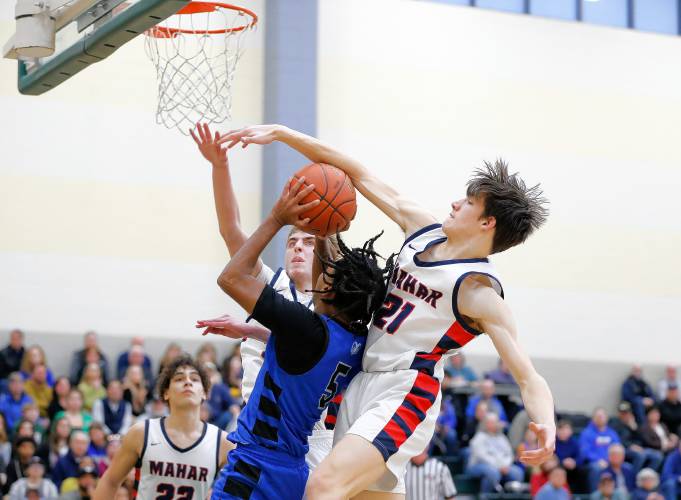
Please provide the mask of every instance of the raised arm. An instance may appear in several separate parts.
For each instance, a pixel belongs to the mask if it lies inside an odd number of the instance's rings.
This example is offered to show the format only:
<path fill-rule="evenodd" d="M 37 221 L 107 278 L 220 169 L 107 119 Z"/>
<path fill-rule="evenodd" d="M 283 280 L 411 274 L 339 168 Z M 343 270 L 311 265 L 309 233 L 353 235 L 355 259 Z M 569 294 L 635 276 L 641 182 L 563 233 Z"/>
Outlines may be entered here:
<path fill-rule="evenodd" d="M 525 407 L 531 419 L 530 428 L 539 438 L 539 449 L 522 452 L 520 460 L 528 465 L 538 465 L 552 456 L 555 445 L 555 431 L 554 406 L 552 394 L 545 380 L 535 369 L 530 359 L 517 341 L 517 331 L 510 309 L 501 297 L 490 287 L 468 278 L 461 287 L 457 303 L 461 314 L 474 320 L 491 339 L 500 357 L 509 368 L 520 389 Z"/>
<path fill-rule="evenodd" d="M 131 427 L 128 433 L 123 437 L 120 448 L 114 456 L 111 464 L 104 474 L 99 480 L 93 496 L 93 500 L 109 500 L 115 497 L 118 488 L 138 460 L 144 440 L 144 423 L 141 422 Z"/>
<path fill-rule="evenodd" d="M 301 189 L 304 181 L 304 176 L 290 190 L 288 182 L 281 196 L 268 216 L 232 258 L 218 278 L 218 284 L 220 288 L 233 298 L 244 310 L 251 314 L 266 284 L 254 278 L 254 270 L 259 261 L 259 256 L 269 242 L 284 225 L 295 224 L 303 228 L 309 220 L 300 220 L 299 215 L 320 203 L 318 199 L 303 205 L 298 203 L 315 188 L 313 184 Z"/>
<path fill-rule="evenodd" d="M 207 124 L 197 124 L 196 131 L 190 130 L 191 135 L 204 158 L 212 164 L 212 180 L 214 200 L 220 234 L 225 242 L 230 256 L 234 256 L 248 238 L 241 226 L 240 214 L 232 182 L 227 151 L 227 147 L 217 143 L 221 137 L 219 132 L 212 133 Z M 261 261 L 254 269 L 254 276 L 260 271 Z"/>
<path fill-rule="evenodd" d="M 364 197 L 376 206 L 401 227 L 406 234 L 410 234 L 424 226 L 436 222 L 436 218 L 431 214 L 378 178 L 359 162 L 326 144 L 314 138 L 280 125 L 259 125 L 229 132 L 219 139 L 218 143 L 228 143 L 230 148 L 241 141 L 244 148 L 252 143 L 257 144 L 268 144 L 274 141 L 280 141 L 304 155 L 312 161 L 330 164 L 344 171 L 351 179 L 354 185 Z"/>

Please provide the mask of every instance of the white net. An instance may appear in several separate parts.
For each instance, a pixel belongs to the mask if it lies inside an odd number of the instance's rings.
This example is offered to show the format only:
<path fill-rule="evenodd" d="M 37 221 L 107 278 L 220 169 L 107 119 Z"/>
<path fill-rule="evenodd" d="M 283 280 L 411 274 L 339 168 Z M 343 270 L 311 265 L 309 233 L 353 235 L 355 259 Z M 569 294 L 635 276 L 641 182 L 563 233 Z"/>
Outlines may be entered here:
<path fill-rule="evenodd" d="M 220 123 L 230 119 L 232 99 L 231 87 L 238 61 L 243 52 L 242 43 L 247 33 L 255 28 L 257 18 L 249 12 L 201 2 L 191 2 L 189 6 L 151 30 L 147 33 L 145 45 L 146 52 L 156 67 L 158 88 L 158 104 L 155 121 L 169 128 L 176 128 L 184 134 L 198 122 Z M 198 12 L 182 14 L 187 10 L 202 10 Z"/>

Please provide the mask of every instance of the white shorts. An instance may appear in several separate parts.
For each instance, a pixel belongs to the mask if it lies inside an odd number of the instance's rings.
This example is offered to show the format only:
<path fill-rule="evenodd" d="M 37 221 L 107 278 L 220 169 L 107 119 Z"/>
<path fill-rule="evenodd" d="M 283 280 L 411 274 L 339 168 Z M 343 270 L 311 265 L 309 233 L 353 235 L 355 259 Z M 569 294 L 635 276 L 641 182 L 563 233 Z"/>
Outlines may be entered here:
<path fill-rule="evenodd" d="M 311 436 L 308 438 L 309 450 L 305 458 L 311 473 L 331 451 L 333 443 L 334 430 L 321 429 L 315 428 Z"/>
<path fill-rule="evenodd" d="M 351 382 L 346 392 L 340 408 L 334 435 L 334 444 L 339 442 L 346 434 L 358 435 L 374 445 L 384 457 L 388 471 L 367 490 L 405 494 L 404 477 L 407 463 L 410 459 L 424 451 L 432 439 L 441 403 L 440 382 L 432 376 L 412 370 L 400 370 L 388 372 L 360 372 Z"/>

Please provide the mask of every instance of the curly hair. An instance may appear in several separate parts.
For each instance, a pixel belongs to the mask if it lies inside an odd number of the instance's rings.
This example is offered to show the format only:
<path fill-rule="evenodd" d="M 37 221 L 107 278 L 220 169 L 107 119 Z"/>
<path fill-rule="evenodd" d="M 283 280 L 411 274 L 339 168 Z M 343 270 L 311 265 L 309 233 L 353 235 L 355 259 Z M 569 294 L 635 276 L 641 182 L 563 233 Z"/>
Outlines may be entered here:
<path fill-rule="evenodd" d="M 507 163 L 499 159 L 494 164 L 484 161 L 484 168 L 478 169 L 468 183 L 467 196 L 483 198 L 485 207 L 483 217 L 495 217 L 496 223 L 492 249 L 492 253 L 501 252 L 523 242 L 546 221 L 549 212 L 547 207 L 548 201 L 544 196 L 539 184 L 529 188 L 517 173 L 509 174 Z"/>
<path fill-rule="evenodd" d="M 336 316 L 345 321 L 347 329 L 355 334 L 365 335 L 374 313 L 383 303 L 387 290 L 388 279 L 391 275 L 394 265 L 394 254 L 387 259 L 384 268 L 379 266 L 378 259 L 382 258 L 374 249 L 374 242 L 384 233 L 382 232 L 366 241 L 361 248 L 350 248 L 345 244 L 340 235 L 336 235 L 339 255 L 338 260 L 333 261 L 325 259 L 318 255 L 322 263 L 323 280 L 330 288 L 326 290 L 311 290 L 317 293 L 333 293 L 333 297 L 325 297 L 321 299 L 336 308 Z"/>
<path fill-rule="evenodd" d="M 166 365 L 158 377 L 157 386 L 157 391 L 158 397 L 163 401 L 165 393 L 168 389 L 172 378 L 178 369 L 182 367 L 190 367 L 195 369 L 199 374 L 204 391 L 207 398 L 211 384 L 208 374 L 205 369 L 200 363 L 185 352 Z"/>

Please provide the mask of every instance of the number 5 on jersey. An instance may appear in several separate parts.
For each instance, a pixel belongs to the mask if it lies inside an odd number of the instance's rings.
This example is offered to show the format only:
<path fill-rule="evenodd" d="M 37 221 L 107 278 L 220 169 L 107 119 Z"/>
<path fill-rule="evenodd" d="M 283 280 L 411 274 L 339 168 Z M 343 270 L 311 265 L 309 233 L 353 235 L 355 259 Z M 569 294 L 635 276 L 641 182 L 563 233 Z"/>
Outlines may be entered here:
<path fill-rule="evenodd" d="M 399 296 L 392 294 L 388 294 L 382 306 L 374 315 L 374 319 L 373 324 L 379 328 L 383 329 L 390 334 L 394 334 L 414 309 L 415 305 L 407 301 L 406 302 Z M 387 321 L 395 315 L 397 316 L 385 327 Z"/>
<path fill-rule="evenodd" d="M 337 381 L 338 377 L 345 377 L 351 372 L 351 366 L 339 361 L 330 379 L 324 392 L 319 401 L 318 406 L 319 409 L 324 409 L 336 395 L 338 391 L 338 383 Z"/>

